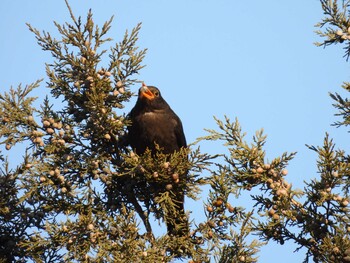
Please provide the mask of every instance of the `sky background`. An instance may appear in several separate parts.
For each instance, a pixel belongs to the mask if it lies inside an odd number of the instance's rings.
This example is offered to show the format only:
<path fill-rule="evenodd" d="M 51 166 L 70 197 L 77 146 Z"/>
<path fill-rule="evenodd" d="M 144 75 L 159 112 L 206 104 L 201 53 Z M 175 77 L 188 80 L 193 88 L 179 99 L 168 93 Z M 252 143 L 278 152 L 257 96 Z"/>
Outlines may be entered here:
<path fill-rule="evenodd" d="M 328 92 L 344 93 L 340 87 L 343 81 L 349 81 L 349 67 L 344 58 L 341 46 L 333 46 L 326 49 L 316 47 L 313 43 L 321 40 L 315 33 L 315 24 L 321 20 L 323 14 L 319 0 L 297 0 L 291 1 L 269 0 L 265 1 L 257 0 L 246 1 L 230 0 L 181 0 L 173 1 L 155 0 L 143 1 L 139 0 L 117 1 L 107 0 L 97 1 L 87 0 L 83 1 L 71 0 L 70 4 L 76 16 L 81 16 L 85 19 L 88 9 L 92 8 L 95 23 L 101 25 L 114 15 L 114 20 L 109 36 L 119 42 L 126 29 L 131 30 L 138 22 L 143 22 L 138 44 L 140 48 L 149 48 L 144 63 L 148 66 L 140 72 L 139 79 L 160 88 L 163 96 L 182 120 L 188 143 L 205 134 L 204 128 L 216 128 L 213 116 L 223 119 L 225 114 L 233 120 L 237 117 L 249 141 L 256 131 L 263 128 L 268 136 L 266 147 L 267 156 L 270 160 L 286 152 L 299 152 L 288 168 L 289 172 L 287 179 L 297 188 L 303 188 L 303 182 L 317 176 L 316 155 L 304 145 L 322 145 L 325 132 L 329 133 L 339 147 L 348 150 L 349 144 L 347 129 L 337 129 L 330 125 L 337 120 Z M 28 84 L 45 77 L 45 63 L 51 61 L 50 54 L 43 52 L 37 44 L 34 36 L 28 29 L 25 23 L 58 36 L 53 20 L 61 24 L 70 20 L 69 13 L 63 0 L 57 1 L 31 0 L 1 0 L 0 5 L 1 18 L 0 23 L 0 92 L 7 90 L 12 86 L 16 87 L 19 83 Z M 289 243 L 283 246 L 272 243 L 262 249 L 259 262 L 302 262 L 304 253 L 292 253 L 296 247 Z M 223 150 L 217 142 L 202 145 L 202 150 L 214 153 Z M 202 201 L 196 204 L 188 202 L 187 210 L 194 206 L 202 207 Z M 127 113 L 135 103 L 135 97 L 125 109 Z M 34 95 L 42 96 L 45 83 Z"/>

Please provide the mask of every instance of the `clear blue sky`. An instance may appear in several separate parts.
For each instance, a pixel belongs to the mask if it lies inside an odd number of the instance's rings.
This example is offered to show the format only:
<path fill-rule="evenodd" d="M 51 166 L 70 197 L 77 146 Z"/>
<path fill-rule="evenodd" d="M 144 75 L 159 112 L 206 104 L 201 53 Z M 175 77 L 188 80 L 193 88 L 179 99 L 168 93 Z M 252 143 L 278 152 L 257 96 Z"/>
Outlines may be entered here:
<path fill-rule="evenodd" d="M 101 24 L 114 15 L 114 21 L 110 36 L 119 41 L 126 28 L 131 30 L 139 21 L 143 23 L 138 45 L 149 50 L 145 60 L 146 68 L 140 72 L 139 79 L 160 88 L 164 97 L 182 120 L 188 141 L 192 142 L 198 137 L 205 135 L 204 128 L 216 128 L 213 119 L 214 115 L 220 118 L 225 114 L 233 119 L 237 117 L 250 138 L 256 130 L 263 128 L 268 135 L 267 155 L 271 159 L 286 151 L 297 151 L 298 155 L 290 165 L 288 179 L 296 187 L 303 188 L 302 182 L 316 176 L 316 155 L 306 148 L 304 144 L 321 145 L 326 131 L 330 133 L 339 147 L 349 149 L 347 131 L 329 126 L 337 119 L 332 115 L 337 111 L 331 106 L 332 102 L 328 95 L 328 91 L 344 93 L 340 87 L 342 81 L 349 80 L 349 67 L 343 58 L 342 48 L 338 46 L 325 49 L 314 46 L 314 42 L 321 41 L 314 31 L 314 26 L 323 16 L 319 0 L 297 0 L 291 1 L 269 0 L 236 1 L 232 0 L 181 0 L 173 1 L 157 0 L 139 1 L 133 0 L 123 1 L 109 0 L 97 1 L 87 0 L 83 1 L 71 0 L 71 6 L 75 14 L 84 18 L 89 8 L 93 10 L 95 22 Z M 26 27 L 26 21 L 38 29 L 56 33 L 52 20 L 61 23 L 70 20 L 64 1 L 24 0 L 1 0 L 0 5 L 1 18 L 0 23 L 0 91 L 8 90 L 11 85 L 31 83 L 46 76 L 44 63 L 50 61 L 50 54 L 42 52 L 33 35 Z M 292 243 L 282 246 L 272 243 L 260 253 L 260 263 L 282 262 L 301 262 L 304 254 L 292 254 L 295 247 Z M 202 148 L 213 153 L 223 149 L 214 143 Z M 134 105 L 134 99 L 126 111 Z"/>

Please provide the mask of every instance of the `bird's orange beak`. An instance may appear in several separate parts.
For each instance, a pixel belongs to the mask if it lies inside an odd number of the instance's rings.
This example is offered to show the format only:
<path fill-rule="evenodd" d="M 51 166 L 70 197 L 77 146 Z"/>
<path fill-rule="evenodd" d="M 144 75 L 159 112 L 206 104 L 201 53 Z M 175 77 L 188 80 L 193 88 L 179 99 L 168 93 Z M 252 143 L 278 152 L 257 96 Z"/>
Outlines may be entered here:
<path fill-rule="evenodd" d="M 149 100 L 151 100 L 155 98 L 154 94 L 150 91 L 145 83 L 142 83 L 142 85 L 140 95 L 141 98 L 144 97 Z"/>

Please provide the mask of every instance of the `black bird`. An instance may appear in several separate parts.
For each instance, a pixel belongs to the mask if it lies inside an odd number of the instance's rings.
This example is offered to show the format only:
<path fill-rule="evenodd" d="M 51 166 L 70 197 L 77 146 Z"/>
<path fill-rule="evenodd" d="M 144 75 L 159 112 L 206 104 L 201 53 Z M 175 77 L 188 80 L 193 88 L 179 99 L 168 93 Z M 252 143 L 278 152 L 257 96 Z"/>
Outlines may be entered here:
<path fill-rule="evenodd" d="M 147 147 L 154 155 L 156 151 L 156 143 L 159 147 L 161 152 L 165 154 L 171 154 L 181 149 L 181 147 L 187 147 L 185 136 L 183 130 L 182 124 L 180 119 L 161 96 L 159 89 L 153 86 L 147 86 L 143 83 L 139 90 L 138 97 L 136 104 L 129 114 L 131 124 L 128 128 L 128 134 L 129 144 L 138 155 L 142 155 L 147 150 Z M 177 206 L 176 213 L 165 214 L 165 219 L 169 235 L 174 235 L 179 236 L 187 234 L 188 230 L 188 225 L 184 210 L 184 191 L 183 186 L 177 186 L 172 189 L 172 199 Z M 155 187 L 159 188 L 164 187 L 164 185 L 156 185 Z M 183 178 L 187 175 L 181 175 Z"/>

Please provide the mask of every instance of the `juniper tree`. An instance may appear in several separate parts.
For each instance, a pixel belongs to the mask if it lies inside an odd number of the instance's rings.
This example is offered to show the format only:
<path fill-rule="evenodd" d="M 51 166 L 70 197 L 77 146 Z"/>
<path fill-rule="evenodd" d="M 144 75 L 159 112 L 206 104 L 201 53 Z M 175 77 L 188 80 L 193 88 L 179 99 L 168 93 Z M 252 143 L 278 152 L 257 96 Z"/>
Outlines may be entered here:
<path fill-rule="evenodd" d="M 318 154 L 317 167 L 319 176 L 309 181 L 305 181 L 305 186 L 303 190 L 294 190 L 289 182 L 283 179 L 287 172 L 285 167 L 295 154 L 285 154 L 266 164 L 264 154 L 261 150 L 265 140 L 259 132 L 253 141 L 257 144 L 250 147 L 244 143 L 239 135 L 240 129 L 236 122 L 230 123 L 229 118 L 224 122 L 217 120 L 222 133 L 210 130 L 210 135 L 206 139 L 217 139 L 224 140 L 229 150 L 229 155 L 225 157 L 225 166 L 219 165 L 222 177 L 231 172 L 233 179 L 226 185 L 235 185 L 241 191 L 259 187 L 259 194 L 252 195 L 258 213 L 261 217 L 253 221 L 251 231 L 258 233 L 262 240 L 268 242 L 272 240 L 282 245 L 287 241 L 292 241 L 298 245 L 296 252 L 303 248 L 307 250 L 304 262 L 350 262 L 350 221 L 349 198 L 349 155 L 343 150 L 337 148 L 327 132 L 322 146 L 306 146 Z M 348 61 L 350 54 L 350 1 L 343 1 L 321 0 L 320 2 L 325 15 L 324 19 L 315 26 L 322 28 L 316 33 L 326 39 L 321 43 L 316 43 L 316 45 L 325 47 L 334 44 L 345 44 L 345 57 Z M 335 101 L 334 105 L 339 111 L 336 115 L 341 116 L 343 120 L 333 123 L 338 127 L 349 125 L 349 100 L 336 93 L 330 93 L 331 98 Z M 234 255 L 237 250 L 231 249 L 231 254 L 223 253 L 222 257 L 228 258 L 225 262 L 236 262 Z M 345 82 L 342 87 L 349 92 L 349 83 Z"/>
<path fill-rule="evenodd" d="M 140 83 L 135 77 L 143 67 L 142 62 L 147 50 L 139 49 L 136 44 L 141 24 L 125 34 L 122 40 L 114 44 L 109 51 L 101 47 L 112 41 L 107 35 L 113 20 L 108 20 L 101 28 L 94 24 L 91 10 L 84 22 L 80 17 L 76 18 L 67 3 L 72 23 L 56 24 L 59 39 L 46 31 L 41 32 L 30 25 L 29 30 L 33 32 L 40 47 L 51 54 L 54 60 L 46 65 L 47 81 L 44 88 L 41 80 L 24 87 L 12 88 L 0 96 L 0 113 L 1 119 L 0 134 L 2 150 L 19 151 L 24 148 L 23 157 L 11 164 L 6 154 L 1 155 L 1 217 L 0 248 L 3 261 L 25 261 L 29 260 L 50 262 L 57 261 L 131 262 L 166 262 L 175 257 L 191 258 L 196 261 L 205 261 L 209 259 L 213 247 L 218 248 L 217 241 L 212 242 L 212 235 L 207 236 L 208 230 L 193 223 L 191 235 L 184 237 L 163 235 L 152 232 L 151 225 L 155 219 L 164 225 L 166 211 L 175 209 L 170 187 L 160 196 L 154 197 L 149 186 L 156 181 L 165 186 L 178 183 L 173 175 L 189 171 L 185 189 L 186 195 L 191 198 L 197 198 L 200 186 L 206 182 L 203 173 L 214 157 L 202 153 L 193 146 L 193 150 L 184 149 L 170 156 L 158 153 L 155 159 L 149 151 L 138 157 L 124 141 L 126 128 L 130 123 L 122 109 L 132 96 L 135 84 Z M 40 103 L 30 95 L 33 89 L 48 88 L 50 94 Z"/>
<path fill-rule="evenodd" d="M 276 242 L 282 245 L 291 241 L 307 251 L 305 262 L 350 262 L 349 181 L 349 157 L 344 151 L 336 149 L 332 139 L 326 134 L 323 146 L 310 148 L 318 153 L 317 165 L 319 176 L 306 184 L 303 190 L 294 189 L 286 178 L 288 165 L 297 153 L 283 153 L 269 161 L 264 146 L 268 137 L 260 129 L 249 141 L 236 118 L 233 122 L 227 117 L 222 120 L 216 118 L 217 129 L 207 129 L 207 135 L 190 144 L 188 148 L 170 155 L 147 152 L 141 155 L 135 154 L 125 141 L 126 128 L 130 123 L 123 109 L 137 90 L 146 50 L 136 47 L 141 23 L 115 43 L 108 35 L 113 19 L 108 20 L 101 28 L 94 23 L 91 10 L 85 20 L 76 18 L 67 3 L 72 22 L 62 25 L 55 23 L 59 36 L 41 32 L 28 24 L 42 49 L 51 53 L 53 60 L 46 66 L 47 82 L 38 81 L 24 87 L 20 85 L 0 95 L 0 141 L 1 145 L 0 196 L 0 253 L 2 261 L 73 262 L 168 262 L 178 257 L 192 262 L 258 262 L 258 249 L 267 242 Z M 152 225 L 159 223 L 165 230 L 166 211 L 176 208 L 171 197 L 171 186 L 155 198 L 150 186 L 155 182 L 166 186 L 181 183 L 172 176 L 189 170 L 185 188 L 186 196 L 203 205 L 204 219 L 188 211 L 190 230 L 188 236 L 171 236 L 153 231 Z M 348 34 L 349 22 L 346 2 L 339 9 L 336 1 L 320 1 L 327 17 L 319 26 L 331 25 L 320 35 L 328 38 L 323 44 L 350 43 L 343 36 Z M 199 146 L 204 139 L 213 143 L 222 142 L 228 151 L 214 155 L 201 152 Z M 336 125 L 347 125 L 348 101 L 337 94 L 332 94 L 344 120 Z M 49 89 L 48 95 L 42 102 L 30 95 L 34 89 Z M 240 207 L 242 197 L 251 199 L 253 207 Z M 15 150 L 16 156 L 23 149 L 21 158 L 12 159 L 7 156 Z M 203 186 L 210 188 L 208 196 L 203 196 L 201 190 Z M 112 45 L 109 50 L 103 48 L 107 45 Z"/>

